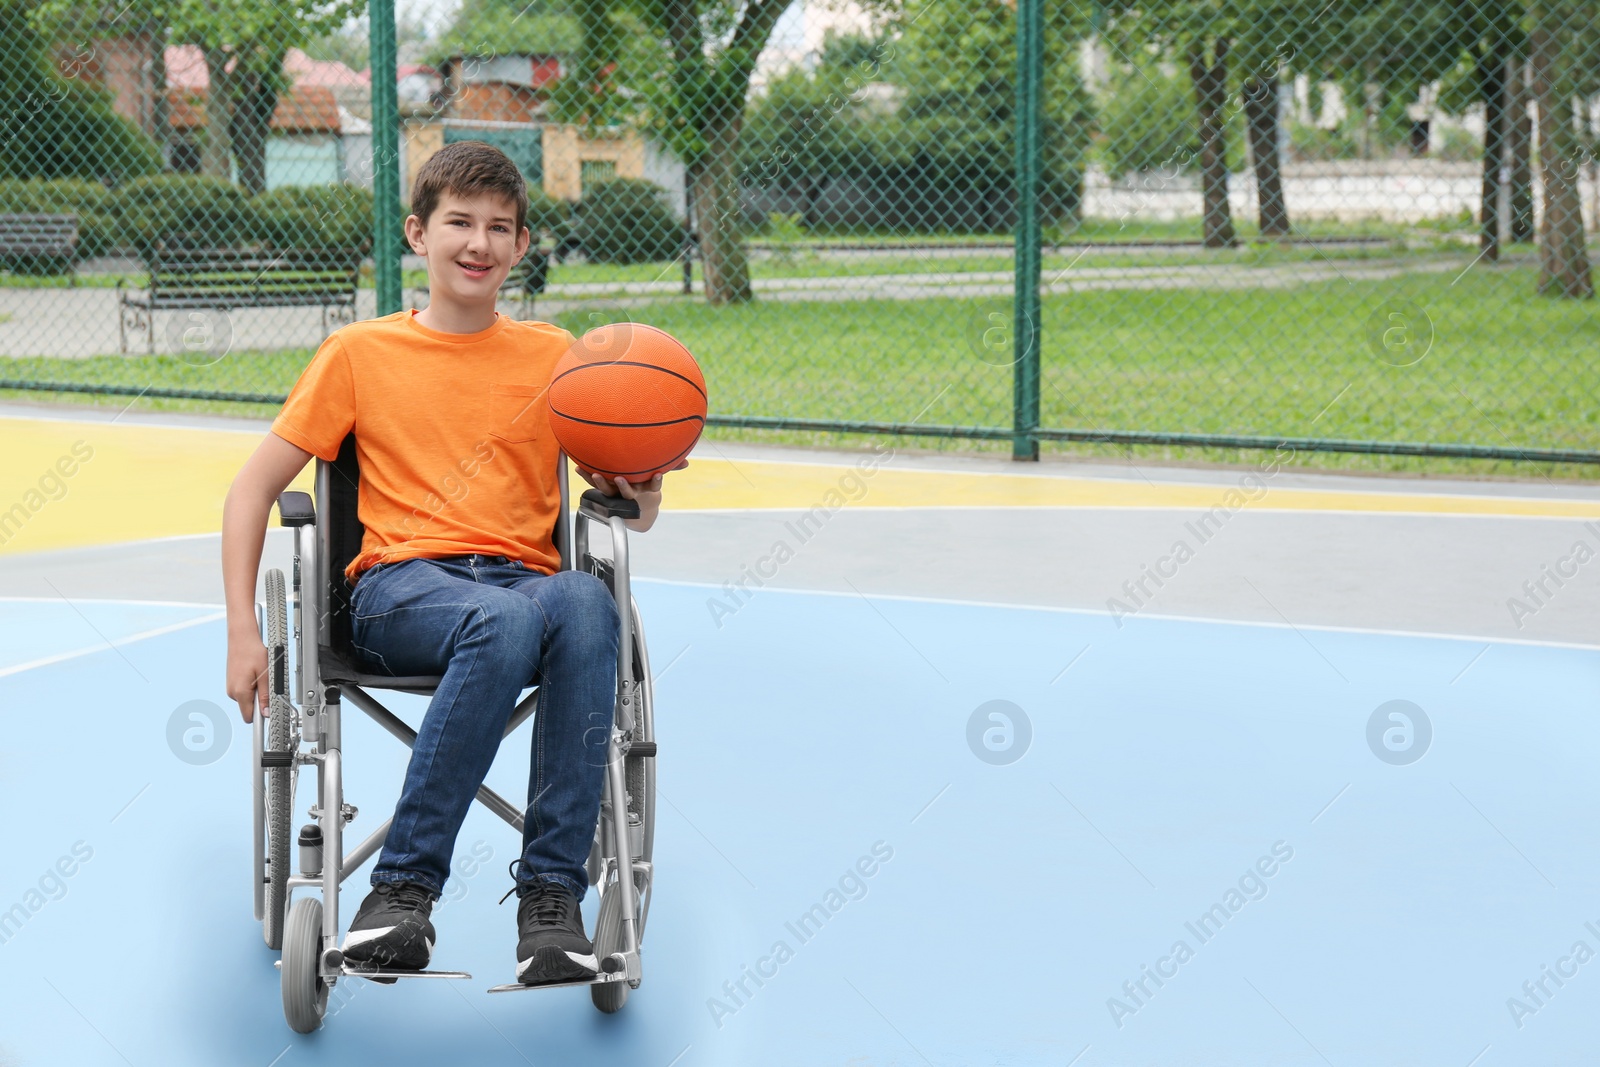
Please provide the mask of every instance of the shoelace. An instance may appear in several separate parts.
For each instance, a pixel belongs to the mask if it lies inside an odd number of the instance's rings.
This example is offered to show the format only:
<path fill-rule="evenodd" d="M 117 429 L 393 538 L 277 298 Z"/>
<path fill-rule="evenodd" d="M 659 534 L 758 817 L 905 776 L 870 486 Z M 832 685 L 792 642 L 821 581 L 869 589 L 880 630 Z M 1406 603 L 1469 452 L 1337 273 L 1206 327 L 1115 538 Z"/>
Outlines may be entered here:
<path fill-rule="evenodd" d="M 552 925 L 567 927 L 570 913 L 568 902 L 569 895 L 553 884 L 545 882 L 527 893 L 519 904 L 519 913 L 522 907 L 529 907 L 528 918 L 533 926 Z"/>
<path fill-rule="evenodd" d="M 388 901 L 414 910 L 422 910 L 432 903 L 432 894 L 419 883 L 408 881 L 394 883 L 379 883 L 389 888 L 380 890 Z"/>
<path fill-rule="evenodd" d="M 569 910 L 567 900 L 570 895 L 555 883 L 543 880 L 535 880 L 519 899 L 519 920 L 524 919 L 523 908 L 529 908 L 528 916 L 535 924 L 542 925 L 553 924 L 564 925 Z M 523 862 L 520 858 L 509 863 L 509 871 L 515 883 L 500 900 L 501 904 L 524 885 L 516 882 L 516 864 Z"/>

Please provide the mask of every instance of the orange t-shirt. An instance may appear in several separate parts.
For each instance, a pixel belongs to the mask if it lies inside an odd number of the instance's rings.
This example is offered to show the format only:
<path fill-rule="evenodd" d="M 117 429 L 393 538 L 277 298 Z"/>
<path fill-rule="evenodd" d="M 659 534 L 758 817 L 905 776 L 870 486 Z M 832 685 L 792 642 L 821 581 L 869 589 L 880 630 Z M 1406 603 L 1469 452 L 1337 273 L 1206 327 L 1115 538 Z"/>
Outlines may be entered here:
<path fill-rule="evenodd" d="M 411 558 L 472 554 L 503 555 L 544 573 L 553 573 L 560 567 L 552 536 L 559 509 L 558 446 L 550 427 L 544 396 L 556 362 L 574 340 L 572 333 L 550 323 L 515 321 L 500 313 L 491 327 L 473 334 L 444 333 L 416 323 L 413 310 L 346 325 L 327 337 L 298 379 L 270 429 L 280 437 L 331 463 L 346 435 L 354 430 L 361 473 L 357 515 L 366 529 L 360 552 L 344 571 L 352 585 L 369 566 Z"/>

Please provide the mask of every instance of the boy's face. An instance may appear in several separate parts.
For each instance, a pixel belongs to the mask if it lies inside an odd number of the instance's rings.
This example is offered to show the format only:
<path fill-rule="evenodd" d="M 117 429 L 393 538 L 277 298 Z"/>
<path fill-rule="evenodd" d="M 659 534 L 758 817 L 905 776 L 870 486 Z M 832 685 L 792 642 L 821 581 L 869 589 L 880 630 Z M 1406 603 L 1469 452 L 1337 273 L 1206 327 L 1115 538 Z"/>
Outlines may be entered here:
<path fill-rule="evenodd" d="M 513 266 L 523 258 L 531 239 L 527 226 L 516 232 L 513 203 L 489 193 L 463 197 L 445 191 L 425 227 L 414 213 L 405 222 L 406 236 L 414 251 L 427 259 L 431 301 L 442 299 L 458 304 L 490 304 Z"/>

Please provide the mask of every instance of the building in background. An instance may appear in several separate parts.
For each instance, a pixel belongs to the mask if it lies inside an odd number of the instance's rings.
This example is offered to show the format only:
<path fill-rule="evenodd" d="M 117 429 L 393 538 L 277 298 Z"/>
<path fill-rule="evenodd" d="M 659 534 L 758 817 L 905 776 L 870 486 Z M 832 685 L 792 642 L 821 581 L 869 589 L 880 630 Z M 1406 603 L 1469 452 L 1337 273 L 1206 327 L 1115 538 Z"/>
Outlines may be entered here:
<path fill-rule="evenodd" d="M 338 62 L 313 60 L 299 49 L 290 49 L 283 64 L 292 87 L 278 99 L 270 124 L 266 148 L 266 187 L 349 181 L 371 185 L 370 88 L 367 75 Z M 178 173 L 198 172 L 200 159 L 199 136 L 205 127 L 209 76 L 201 50 L 194 45 L 167 45 L 158 63 L 151 60 L 158 36 L 152 33 L 132 33 L 95 41 L 91 56 L 60 67 L 65 75 L 98 84 L 110 92 L 115 110 L 137 124 L 146 134 L 161 143 L 169 168 Z M 155 101 L 164 95 L 167 131 L 164 139 Z"/>
<path fill-rule="evenodd" d="M 425 161 L 446 145 L 464 140 L 480 140 L 497 146 L 518 164 L 531 186 L 555 198 L 575 203 L 594 183 L 619 177 L 649 180 L 666 190 L 668 202 L 681 219 L 684 215 L 685 168 L 680 161 L 639 131 L 620 127 L 585 135 L 577 126 L 549 121 L 548 111 L 550 86 L 568 72 L 564 60 L 559 55 L 534 53 L 476 57 L 456 54 L 440 62 L 438 86 L 427 107 L 414 107 L 402 115 L 402 197 L 407 199 L 417 173 Z"/>

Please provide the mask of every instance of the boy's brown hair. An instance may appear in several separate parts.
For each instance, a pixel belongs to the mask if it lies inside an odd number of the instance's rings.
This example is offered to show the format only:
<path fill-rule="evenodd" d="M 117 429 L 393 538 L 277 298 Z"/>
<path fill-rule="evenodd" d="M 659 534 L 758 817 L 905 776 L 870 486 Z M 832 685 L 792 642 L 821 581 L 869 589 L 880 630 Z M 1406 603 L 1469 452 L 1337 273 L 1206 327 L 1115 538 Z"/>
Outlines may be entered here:
<path fill-rule="evenodd" d="M 518 236 L 526 225 L 529 204 L 526 180 L 515 163 L 499 149 L 482 141 L 469 140 L 451 143 L 434 154 L 420 168 L 412 190 L 411 213 L 416 215 L 425 228 L 443 193 L 466 197 L 487 193 L 500 196 L 514 204 L 515 227 L 513 233 Z"/>

